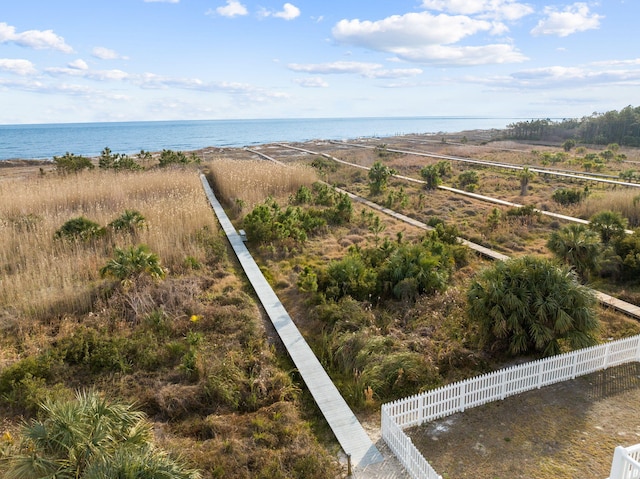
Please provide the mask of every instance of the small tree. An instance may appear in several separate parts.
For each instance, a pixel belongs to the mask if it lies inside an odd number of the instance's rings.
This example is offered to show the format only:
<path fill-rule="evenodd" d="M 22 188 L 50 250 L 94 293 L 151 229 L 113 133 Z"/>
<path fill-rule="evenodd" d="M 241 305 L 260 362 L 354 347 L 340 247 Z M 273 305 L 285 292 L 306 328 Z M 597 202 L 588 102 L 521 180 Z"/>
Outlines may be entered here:
<path fill-rule="evenodd" d="M 524 166 L 522 170 L 518 172 L 518 178 L 520 182 L 520 189 L 521 187 L 520 196 L 527 196 L 528 187 L 530 180 L 535 177 L 535 172 L 530 171 L 528 167 Z"/>
<path fill-rule="evenodd" d="M 379 194 L 386 188 L 389 177 L 397 173 L 396 170 L 392 169 L 378 161 L 373 164 L 368 174 L 370 191 L 373 196 Z"/>
<path fill-rule="evenodd" d="M 576 141 L 573 139 L 568 139 L 562 144 L 562 148 L 563 148 L 565 152 L 569 152 L 570 150 L 576 146 Z"/>
<path fill-rule="evenodd" d="M 573 349 L 581 348 L 596 344 L 594 334 L 599 326 L 595 311 L 596 299 L 591 290 L 579 284 L 570 270 L 565 267 L 560 267 L 546 259 L 527 256 L 498 263 L 480 273 L 467 292 L 469 318 L 479 324 L 482 343 L 489 349 L 508 352 L 513 355 L 540 352 L 547 356 L 561 352 L 565 345 Z"/>
<path fill-rule="evenodd" d="M 420 171 L 420 175 L 425 180 L 425 189 L 435 189 L 440 185 L 441 181 L 440 170 L 437 165 L 430 165 L 423 167 Z"/>

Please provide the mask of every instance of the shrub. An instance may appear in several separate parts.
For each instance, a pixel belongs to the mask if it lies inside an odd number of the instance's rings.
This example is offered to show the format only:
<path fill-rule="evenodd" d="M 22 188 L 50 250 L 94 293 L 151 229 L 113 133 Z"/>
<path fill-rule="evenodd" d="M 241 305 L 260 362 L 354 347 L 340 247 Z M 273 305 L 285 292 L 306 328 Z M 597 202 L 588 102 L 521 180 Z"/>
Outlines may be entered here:
<path fill-rule="evenodd" d="M 140 245 L 136 246 L 132 246 L 125 250 L 115 247 L 114 258 L 108 261 L 106 265 L 99 271 L 103 277 L 113 277 L 120 280 L 126 280 L 143 274 L 147 274 L 156 279 L 164 278 L 165 272 L 161 266 L 158 256 L 154 253 L 150 252 L 146 245 Z"/>
<path fill-rule="evenodd" d="M 93 169 L 94 166 L 90 159 L 86 157 L 67 152 L 62 157 L 54 156 L 53 159 L 55 165 L 56 171 L 62 174 L 77 173 L 85 169 Z"/>
<path fill-rule="evenodd" d="M 576 189 L 571 189 L 561 188 L 553 192 L 552 199 L 557 203 L 565 206 L 578 203 L 586 196 L 586 192 Z"/>
<path fill-rule="evenodd" d="M 87 242 L 102 237 L 106 234 L 106 229 L 98 224 L 82 216 L 66 221 L 55 233 L 54 238 L 72 240 L 78 240 Z"/>
<path fill-rule="evenodd" d="M 194 153 L 188 156 L 182 151 L 176 151 L 164 149 L 163 150 L 160 155 L 159 162 L 159 167 L 165 167 L 171 165 L 178 165 L 199 164 L 202 160 Z"/>
<path fill-rule="evenodd" d="M 132 235 L 135 235 L 137 231 L 146 227 L 146 221 L 144 216 L 137 210 L 126 210 L 123 214 L 107 225 L 114 230 L 128 233 Z"/>
<path fill-rule="evenodd" d="M 565 267 L 560 267 L 546 259 L 525 256 L 521 258 L 500 262 L 478 274 L 467 293 L 469 319 L 479 324 L 484 345 L 491 350 L 506 351 L 513 355 L 540 352 L 546 356 L 559 353 L 565 345 L 575 349 L 589 346 L 595 343 L 594 333 L 598 330 L 598 322 L 595 311 L 596 299 L 592 291 L 578 283 L 570 270 Z"/>
<path fill-rule="evenodd" d="M 469 191 L 473 191 L 478 186 L 479 178 L 477 172 L 473 170 L 469 170 L 462 173 L 458 176 L 458 181 L 460 188 L 463 188 Z"/>

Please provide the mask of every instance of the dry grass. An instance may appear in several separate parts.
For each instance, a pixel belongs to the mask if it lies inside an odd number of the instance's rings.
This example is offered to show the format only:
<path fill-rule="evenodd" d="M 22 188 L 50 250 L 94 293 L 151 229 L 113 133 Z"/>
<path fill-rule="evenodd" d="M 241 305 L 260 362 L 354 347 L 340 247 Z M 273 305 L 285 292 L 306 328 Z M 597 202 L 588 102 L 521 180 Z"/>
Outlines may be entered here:
<path fill-rule="evenodd" d="M 210 212 L 197 172 L 190 170 L 158 170 L 140 173 L 87 172 L 72 178 L 49 175 L 35 179 L 12 179 L 4 182 L 0 195 L 0 265 L 0 314 L 15 316 L 29 315 L 38 318 L 57 314 L 88 311 L 92 302 L 91 293 L 99 279 L 99 270 L 110 256 L 113 246 L 125 247 L 135 243 L 145 244 L 160 257 L 163 266 L 173 270 L 181 267 L 186 257 L 191 256 L 200 261 L 205 260 L 205 251 L 188 238 L 206 225 L 215 232 L 217 227 Z M 141 211 L 149 226 L 134 238 L 127 235 L 118 235 L 90 244 L 74 244 L 54 239 L 55 231 L 72 218 L 84 216 L 104 226 L 122 214 L 125 209 Z"/>
<path fill-rule="evenodd" d="M 599 212 L 607 210 L 617 212 L 629 220 L 629 227 L 634 228 L 640 226 L 640 190 L 633 188 L 634 189 L 612 190 L 602 193 L 591 194 L 581 205 L 579 211 L 580 217 L 589 218 Z"/>
<path fill-rule="evenodd" d="M 303 185 L 308 186 L 318 180 L 315 170 L 307 166 L 296 164 L 286 166 L 265 161 L 241 161 L 225 159 L 219 159 L 207 164 L 210 173 L 208 176 L 217 194 L 221 195 L 228 204 L 235 205 L 240 201 L 244 207 L 251 209 L 257 204 L 262 202 L 268 197 L 280 198 L 296 192 Z"/>

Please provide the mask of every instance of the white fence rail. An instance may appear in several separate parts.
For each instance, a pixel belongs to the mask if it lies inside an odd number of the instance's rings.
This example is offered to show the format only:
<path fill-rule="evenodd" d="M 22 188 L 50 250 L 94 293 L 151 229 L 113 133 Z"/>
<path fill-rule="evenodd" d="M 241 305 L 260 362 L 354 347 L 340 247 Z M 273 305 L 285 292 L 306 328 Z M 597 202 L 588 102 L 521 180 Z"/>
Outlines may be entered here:
<path fill-rule="evenodd" d="M 640 335 L 507 368 L 466 380 L 441 387 L 437 389 L 383 405 L 381 409 L 381 433 L 384 440 L 414 479 L 436 479 L 440 477 L 423 457 L 403 430 L 474 407 L 521 393 L 626 363 L 640 361 Z M 625 479 L 632 477 L 640 479 L 638 476 L 619 476 Z"/>
<path fill-rule="evenodd" d="M 609 479 L 636 479 L 640 478 L 640 444 L 626 448 L 619 445 L 615 450 L 610 476 Z"/>

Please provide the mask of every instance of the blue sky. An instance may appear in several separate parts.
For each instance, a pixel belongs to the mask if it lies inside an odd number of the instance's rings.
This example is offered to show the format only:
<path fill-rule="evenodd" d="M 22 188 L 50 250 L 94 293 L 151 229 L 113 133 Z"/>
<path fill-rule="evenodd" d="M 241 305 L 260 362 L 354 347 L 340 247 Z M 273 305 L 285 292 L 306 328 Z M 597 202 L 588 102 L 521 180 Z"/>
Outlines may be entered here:
<path fill-rule="evenodd" d="M 4 0 L 0 13 L 0 124 L 150 120 L 392 116 L 484 116 L 533 118 L 538 117 L 578 117 L 640 104 L 640 49 L 637 34 L 640 0 L 608 0 L 576 2 L 500 0 L 295 0 L 289 2 L 262 0 Z"/>

